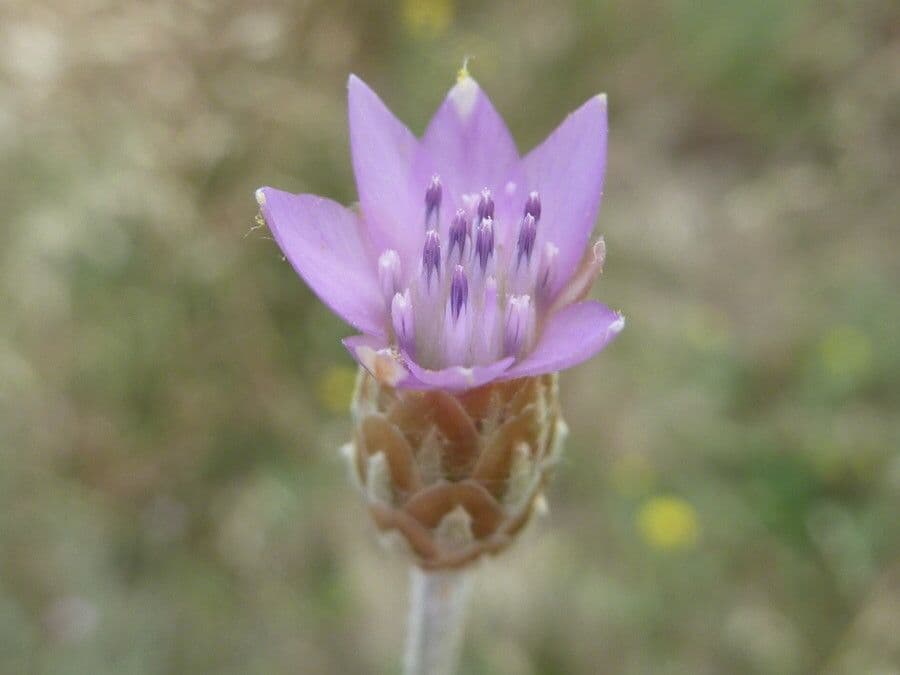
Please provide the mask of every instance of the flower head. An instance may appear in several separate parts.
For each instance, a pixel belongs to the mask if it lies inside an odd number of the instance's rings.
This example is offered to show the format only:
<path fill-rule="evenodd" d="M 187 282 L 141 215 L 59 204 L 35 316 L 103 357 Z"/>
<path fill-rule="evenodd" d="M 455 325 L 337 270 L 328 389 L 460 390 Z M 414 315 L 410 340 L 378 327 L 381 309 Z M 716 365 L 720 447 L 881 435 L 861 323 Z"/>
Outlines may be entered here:
<path fill-rule="evenodd" d="M 505 124 L 477 83 L 464 73 L 435 115 L 421 139 L 417 139 L 359 78 L 349 77 L 350 138 L 360 204 L 359 213 L 316 195 L 295 195 L 268 187 L 256 191 L 262 214 L 287 259 L 325 303 L 362 333 L 343 341 L 356 360 L 385 384 L 407 388 L 461 390 L 487 383 L 554 372 L 575 365 L 602 350 L 624 327 L 624 317 L 598 302 L 584 299 L 602 268 L 606 250 L 602 240 L 587 246 L 601 199 L 605 162 L 607 129 L 605 96 L 594 97 L 573 113 L 538 147 L 521 158 Z"/>

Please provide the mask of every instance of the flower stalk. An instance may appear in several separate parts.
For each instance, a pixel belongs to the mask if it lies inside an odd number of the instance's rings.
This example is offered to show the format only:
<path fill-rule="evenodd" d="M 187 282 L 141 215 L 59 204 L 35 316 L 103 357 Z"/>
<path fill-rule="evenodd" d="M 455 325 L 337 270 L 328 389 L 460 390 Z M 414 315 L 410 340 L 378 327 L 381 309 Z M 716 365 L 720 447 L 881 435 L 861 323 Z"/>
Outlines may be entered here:
<path fill-rule="evenodd" d="M 410 603 L 404 663 L 404 675 L 452 675 L 456 670 L 460 655 L 464 630 L 465 616 L 472 583 L 472 571 L 468 569 L 449 571 L 427 571 L 412 565 L 410 575 Z"/>
<path fill-rule="evenodd" d="M 602 238 L 588 247 L 601 200 L 606 160 L 607 97 L 594 96 L 570 115 L 544 142 L 522 157 L 501 117 L 465 67 L 420 139 L 414 136 L 369 87 L 353 75 L 348 82 L 350 141 L 359 197 L 359 208 L 350 209 L 324 198 L 263 187 L 255 193 L 261 214 L 287 260 L 330 308 L 360 332 L 342 341 L 361 368 L 352 405 L 353 437 L 343 450 L 381 538 L 406 553 L 413 563 L 406 673 L 453 673 L 460 648 L 471 570 L 477 560 L 506 549 L 543 505 L 543 489 L 561 451 L 566 429 L 559 406 L 558 373 L 597 354 L 624 329 L 624 316 L 587 296 L 603 266 L 606 250 Z"/>

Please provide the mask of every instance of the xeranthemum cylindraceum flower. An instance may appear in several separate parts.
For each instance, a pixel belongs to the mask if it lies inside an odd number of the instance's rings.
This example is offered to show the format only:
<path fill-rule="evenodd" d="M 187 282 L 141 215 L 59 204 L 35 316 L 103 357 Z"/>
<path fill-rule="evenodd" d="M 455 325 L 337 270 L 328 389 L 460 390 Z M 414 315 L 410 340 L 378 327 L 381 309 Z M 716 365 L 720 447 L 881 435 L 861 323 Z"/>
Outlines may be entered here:
<path fill-rule="evenodd" d="M 463 71 L 419 140 L 406 128 L 363 81 L 352 75 L 348 82 L 350 139 L 359 199 L 358 211 L 324 198 L 263 187 L 256 194 L 264 218 L 286 258 L 327 305 L 362 334 L 343 340 L 351 355 L 380 382 L 400 388 L 460 391 L 496 381 L 550 374 L 585 361 L 605 347 L 624 328 L 624 318 L 601 303 L 584 299 L 603 267 L 606 249 L 602 238 L 589 242 L 602 196 L 607 140 L 607 97 L 596 95 L 575 111 L 539 146 L 521 158 L 505 123 L 474 79 Z"/>

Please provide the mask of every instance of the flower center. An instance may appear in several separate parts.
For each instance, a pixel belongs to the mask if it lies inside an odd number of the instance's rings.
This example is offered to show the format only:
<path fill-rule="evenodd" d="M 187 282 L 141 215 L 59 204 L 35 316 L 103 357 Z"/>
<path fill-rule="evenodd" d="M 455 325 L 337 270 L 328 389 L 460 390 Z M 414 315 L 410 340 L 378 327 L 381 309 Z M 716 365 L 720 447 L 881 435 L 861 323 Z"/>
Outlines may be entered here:
<path fill-rule="evenodd" d="M 549 302 L 549 290 L 554 281 L 559 250 L 551 241 L 542 241 L 540 224 L 542 209 L 539 193 L 531 192 L 520 207 L 522 216 L 505 219 L 497 216 L 492 191 L 486 188 L 476 195 L 460 195 L 457 203 L 465 205 L 454 213 L 442 238 L 441 206 L 444 189 L 439 177 L 435 175 L 425 188 L 424 226 L 426 231 L 418 272 L 404 288 L 401 284 L 401 261 L 397 252 L 389 249 L 382 253 L 378 262 L 378 275 L 396 346 L 424 367 L 438 369 L 450 366 L 485 365 L 505 356 L 521 357 L 531 348 L 539 325 L 539 318 Z M 504 250 L 504 242 L 515 243 L 515 250 Z"/>

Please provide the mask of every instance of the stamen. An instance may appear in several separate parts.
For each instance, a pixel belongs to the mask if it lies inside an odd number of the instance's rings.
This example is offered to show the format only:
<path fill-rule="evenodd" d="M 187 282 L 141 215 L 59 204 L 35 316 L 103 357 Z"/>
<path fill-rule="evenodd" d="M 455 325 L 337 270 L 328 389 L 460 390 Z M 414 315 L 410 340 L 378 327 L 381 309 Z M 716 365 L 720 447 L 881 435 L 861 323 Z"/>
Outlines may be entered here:
<path fill-rule="evenodd" d="M 536 279 L 536 287 L 535 291 L 538 301 L 544 301 L 555 278 L 556 270 L 556 265 L 559 253 L 558 247 L 551 242 L 546 242 L 544 245 Z"/>
<path fill-rule="evenodd" d="M 380 287 L 387 307 L 389 307 L 395 294 L 400 290 L 401 276 L 401 263 L 399 255 L 394 249 L 387 249 L 380 256 L 378 262 L 378 275 Z"/>
<path fill-rule="evenodd" d="M 444 297 L 441 268 L 441 244 L 438 232 L 432 229 L 426 232 L 418 282 L 412 290 L 416 309 L 415 316 L 417 327 L 417 358 L 422 365 L 439 365 L 442 352 L 440 344 L 442 315 L 444 311 Z"/>
<path fill-rule="evenodd" d="M 484 282 L 483 303 L 481 319 L 477 324 L 477 334 L 476 355 L 479 363 L 490 363 L 498 357 L 496 344 L 498 303 L 497 281 L 493 276 L 488 276 Z"/>
<path fill-rule="evenodd" d="M 517 267 L 521 262 L 523 255 L 529 263 L 530 262 L 537 234 L 537 221 L 533 215 L 527 214 L 523 219 L 520 229 L 517 244 Z"/>
<path fill-rule="evenodd" d="M 425 195 L 425 204 L 426 208 L 425 223 L 426 229 L 432 229 L 436 228 L 439 222 L 441 199 L 442 201 L 442 186 L 439 176 L 434 175 L 426 188 Z"/>
<path fill-rule="evenodd" d="M 493 222 L 492 218 L 485 218 L 476 229 L 475 253 L 479 263 L 482 274 L 486 272 L 487 266 L 494 250 L 494 243 Z"/>
<path fill-rule="evenodd" d="M 454 270 L 451 283 L 450 296 L 450 306 L 453 319 L 457 320 L 468 299 L 468 282 L 463 265 L 457 265 Z"/>
<path fill-rule="evenodd" d="M 478 223 L 487 218 L 493 219 L 494 215 L 494 203 L 491 192 L 488 188 L 484 188 L 481 192 L 478 200 L 477 207 Z"/>
<path fill-rule="evenodd" d="M 514 295 L 509 298 L 506 309 L 504 327 L 504 353 L 509 356 L 518 356 L 529 344 L 533 334 L 535 322 L 534 309 L 529 295 Z"/>
<path fill-rule="evenodd" d="M 440 279 L 441 255 L 440 237 L 436 230 L 432 229 L 426 232 L 423 250 L 422 267 L 422 273 L 425 278 L 427 287 L 430 288 L 432 283 L 432 277 L 436 277 L 436 281 Z"/>
<path fill-rule="evenodd" d="M 472 344 L 472 317 L 468 307 L 468 283 L 464 269 L 461 265 L 457 265 L 452 276 L 450 292 L 446 305 L 442 338 L 445 363 L 466 366 L 471 364 Z"/>
<path fill-rule="evenodd" d="M 469 230 L 469 220 L 465 211 L 460 208 L 456 213 L 451 223 L 449 231 L 449 248 L 447 256 L 448 260 L 452 257 L 454 249 L 458 246 L 459 252 L 459 262 L 464 259 L 466 240 Z"/>
<path fill-rule="evenodd" d="M 524 215 L 532 215 L 536 220 L 540 220 L 541 214 L 541 203 L 538 191 L 532 191 L 529 195 L 526 202 L 524 213 Z"/>
<path fill-rule="evenodd" d="M 415 356 L 415 329 L 412 303 L 409 288 L 402 293 L 398 292 L 393 297 L 391 304 L 391 315 L 394 332 L 400 349 L 413 357 Z"/>

